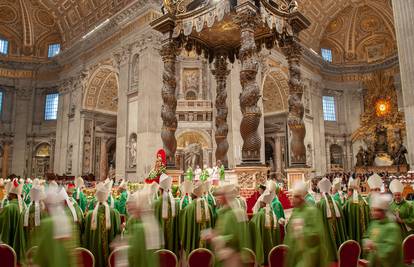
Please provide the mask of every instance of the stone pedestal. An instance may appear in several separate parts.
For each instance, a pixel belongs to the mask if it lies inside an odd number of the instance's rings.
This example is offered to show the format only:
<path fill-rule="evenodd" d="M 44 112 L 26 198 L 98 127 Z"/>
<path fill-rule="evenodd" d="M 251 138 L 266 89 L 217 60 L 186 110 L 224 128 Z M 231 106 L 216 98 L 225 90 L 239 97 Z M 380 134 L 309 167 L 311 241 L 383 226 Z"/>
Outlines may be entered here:
<path fill-rule="evenodd" d="M 299 181 L 303 181 L 306 182 L 310 177 L 311 168 L 289 168 L 285 170 L 285 171 L 287 175 L 287 190 L 291 190 L 292 189 L 294 184 Z"/>
<path fill-rule="evenodd" d="M 241 189 L 255 189 L 259 184 L 263 184 L 266 183 L 267 177 L 267 172 L 269 168 L 264 165 L 260 165 L 258 166 L 237 166 L 234 170 L 234 171 L 237 176 L 237 182 Z"/>
<path fill-rule="evenodd" d="M 173 184 L 175 184 L 180 185 L 181 181 L 181 176 L 183 173 L 183 171 L 179 170 L 171 169 L 167 169 L 166 173 L 171 177 L 172 177 Z"/>

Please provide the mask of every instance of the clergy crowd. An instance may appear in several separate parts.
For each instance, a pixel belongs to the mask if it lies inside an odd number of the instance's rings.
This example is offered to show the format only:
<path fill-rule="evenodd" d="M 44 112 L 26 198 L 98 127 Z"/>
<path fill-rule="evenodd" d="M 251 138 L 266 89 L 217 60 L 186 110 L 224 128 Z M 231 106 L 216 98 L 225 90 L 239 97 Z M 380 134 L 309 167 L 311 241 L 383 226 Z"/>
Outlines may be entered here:
<path fill-rule="evenodd" d="M 317 181 L 317 194 L 312 188 L 311 183 L 297 182 L 289 192 L 271 179 L 261 186 L 251 213 L 246 200 L 241 195 L 237 185 L 222 181 L 216 186 L 208 179 L 194 179 L 189 171 L 179 187 L 179 194 L 172 194 L 172 178 L 163 172 L 156 181 L 147 183 L 135 192 L 130 191 L 127 182 L 122 180 L 116 186 L 117 193 L 114 197 L 113 181 L 108 179 L 95 185 L 94 196 L 87 200 L 84 181 L 79 177 L 70 182 L 60 183 L 38 179 L 24 181 L 17 179 L 0 181 L 6 191 L 0 205 L 0 242 L 8 245 L 15 251 L 19 265 L 24 266 L 30 262 L 40 266 L 78 266 L 75 248 L 82 247 L 93 253 L 96 267 L 107 267 L 111 251 L 118 247 L 128 246 L 124 261 L 129 266 L 159 266 L 159 259 L 154 252 L 160 249 L 166 249 L 174 253 L 179 260 L 181 266 L 185 266 L 191 252 L 198 248 L 207 248 L 215 254 L 215 266 L 243 266 L 245 251 L 253 251 L 258 266 L 269 266 L 268 255 L 274 247 L 285 243 L 288 249 L 285 266 L 306 267 L 329 266 L 338 261 L 338 249 L 346 240 L 356 240 L 362 249 L 361 254 L 369 266 L 402 266 L 402 242 L 414 229 L 414 205 L 403 198 L 404 184 L 397 178 L 392 180 L 385 189 L 383 177 L 373 174 L 368 177 L 369 195 L 361 195 L 361 179 L 350 176 L 344 188 L 342 178 L 325 177 Z M 282 205 L 281 198 L 289 194 L 290 203 Z"/>

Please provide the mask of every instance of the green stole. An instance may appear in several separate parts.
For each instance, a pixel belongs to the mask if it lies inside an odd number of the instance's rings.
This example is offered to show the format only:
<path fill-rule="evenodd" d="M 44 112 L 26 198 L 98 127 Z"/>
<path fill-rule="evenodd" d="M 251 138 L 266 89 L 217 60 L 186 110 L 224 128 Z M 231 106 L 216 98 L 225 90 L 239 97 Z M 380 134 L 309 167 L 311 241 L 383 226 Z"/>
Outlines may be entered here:
<path fill-rule="evenodd" d="M 272 200 L 271 206 L 278 219 L 283 218 L 285 219 L 285 215 L 283 207 L 277 196 Z"/>
<path fill-rule="evenodd" d="M 316 207 L 305 202 L 302 206 L 293 209 L 290 219 L 286 227 L 287 231 L 284 243 L 289 247 L 287 258 L 287 267 L 295 267 L 299 266 L 304 267 L 323 267 L 327 266 L 326 251 L 324 237 L 323 225 L 319 211 Z"/>
<path fill-rule="evenodd" d="M 358 200 L 355 204 L 353 201 L 353 196 L 351 195 L 346 201 L 343 207 L 343 211 L 348 238 L 357 241 L 362 247 L 362 239 L 365 232 L 368 227 L 370 219 L 370 212 L 369 207 L 364 200 L 360 194 L 358 194 Z"/>
<path fill-rule="evenodd" d="M 120 217 L 118 212 L 110 207 L 110 219 L 111 225 L 109 229 L 106 228 L 105 211 L 105 206 L 98 202 L 99 207 L 97 215 L 97 226 L 94 231 L 91 227 L 92 217 L 93 211 L 89 211 L 88 215 L 86 216 L 85 223 L 84 243 L 84 247 L 90 250 L 93 254 L 95 258 L 95 266 L 107 266 L 107 262 L 110 252 L 110 243 L 115 239 L 116 235 L 120 234 Z"/>
<path fill-rule="evenodd" d="M 87 201 L 87 199 L 85 195 L 80 188 L 76 188 L 72 195 L 73 199 L 77 202 L 83 213 L 84 211 L 85 213 L 88 204 Z M 79 200 L 78 197 L 78 189 L 79 191 Z M 92 208 L 93 210 L 93 207 Z"/>
<path fill-rule="evenodd" d="M 126 207 L 126 203 L 128 198 L 128 193 L 125 189 L 120 195 L 119 197 L 115 202 L 115 207 L 121 215 L 127 215 Z"/>

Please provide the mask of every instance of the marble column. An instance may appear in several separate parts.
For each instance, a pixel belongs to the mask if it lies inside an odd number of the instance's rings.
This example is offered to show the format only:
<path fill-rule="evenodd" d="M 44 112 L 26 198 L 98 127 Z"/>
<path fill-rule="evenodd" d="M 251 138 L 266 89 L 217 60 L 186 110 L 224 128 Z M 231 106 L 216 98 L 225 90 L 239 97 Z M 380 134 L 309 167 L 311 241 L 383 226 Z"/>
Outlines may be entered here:
<path fill-rule="evenodd" d="M 229 146 L 227 139 L 228 131 L 227 117 L 228 113 L 228 108 L 226 103 L 227 97 L 227 93 L 226 82 L 230 71 L 227 67 L 227 57 L 225 51 L 219 51 L 215 58 L 214 67 L 215 68 L 212 72 L 216 79 L 217 84 L 216 89 L 216 97 L 215 101 L 216 111 L 215 125 L 216 127 L 215 136 L 216 146 L 215 157 L 216 161 L 220 160 L 222 164 L 226 167 L 228 167 L 228 162 L 227 153 Z"/>
<path fill-rule="evenodd" d="M 100 164 L 100 180 L 102 181 L 106 179 L 108 172 L 108 163 L 107 148 L 107 144 L 108 138 L 107 137 L 103 137 L 102 136 L 101 141 Z"/>
<path fill-rule="evenodd" d="M 260 89 L 256 80 L 259 66 L 259 60 L 257 52 L 257 48 L 255 42 L 255 29 L 260 21 L 257 16 L 256 12 L 250 6 L 245 9 L 238 11 L 238 16 L 237 21 L 240 25 L 241 41 L 239 54 L 239 58 L 241 63 L 240 78 L 240 82 L 242 87 L 242 91 L 239 98 L 241 111 L 243 115 L 240 126 L 240 133 L 243 139 L 242 154 L 242 164 L 249 164 L 256 165 L 261 163 L 261 139 L 258 130 L 262 114 L 260 108 L 257 103 L 260 97 Z"/>
<path fill-rule="evenodd" d="M 48 172 L 51 173 L 53 173 L 54 168 L 55 154 L 55 139 L 51 139 L 50 142 L 50 159 Z"/>
<path fill-rule="evenodd" d="M 177 100 L 175 95 L 176 91 L 176 71 L 177 45 L 172 39 L 166 39 L 163 44 L 160 52 L 164 65 L 163 73 L 162 77 L 163 81 L 163 85 L 161 94 L 163 101 L 161 112 L 161 115 L 163 123 L 161 134 L 161 138 L 163 142 L 163 146 L 166 153 L 167 161 L 167 167 L 171 168 L 175 168 L 175 155 L 177 144 L 175 134 L 178 122 L 177 123 L 176 112 Z"/>
<path fill-rule="evenodd" d="M 2 168 L 2 172 L 1 177 L 5 179 L 7 178 L 8 172 L 9 157 L 10 149 L 10 141 L 7 140 L 3 142 L 3 151 Z"/>
<path fill-rule="evenodd" d="M 413 167 L 414 161 L 414 89 L 413 91 L 414 83 L 414 58 L 412 54 L 412 49 L 414 46 L 414 1 L 410 0 L 393 0 L 392 2 L 397 41 L 399 60 L 399 64 L 401 76 L 402 91 L 404 103 L 404 110 L 406 122 L 407 147 L 408 153 L 408 163 Z"/>

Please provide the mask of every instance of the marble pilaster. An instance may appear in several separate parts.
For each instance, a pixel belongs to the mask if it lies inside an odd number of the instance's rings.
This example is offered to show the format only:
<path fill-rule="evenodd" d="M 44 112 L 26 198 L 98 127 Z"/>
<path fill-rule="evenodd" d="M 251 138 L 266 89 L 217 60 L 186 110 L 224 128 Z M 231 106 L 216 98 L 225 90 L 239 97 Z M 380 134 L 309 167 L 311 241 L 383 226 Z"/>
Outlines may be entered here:
<path fill-rule="evenodd" d="M 2 166 L 2 170 L 1 177 L 5 178 L 4 179 L 8 176 L 9 172 L 9 162 L 10 146 L 11 142 L 8 140 L 7 140 L 3 142 L 3 151 Z"/>

